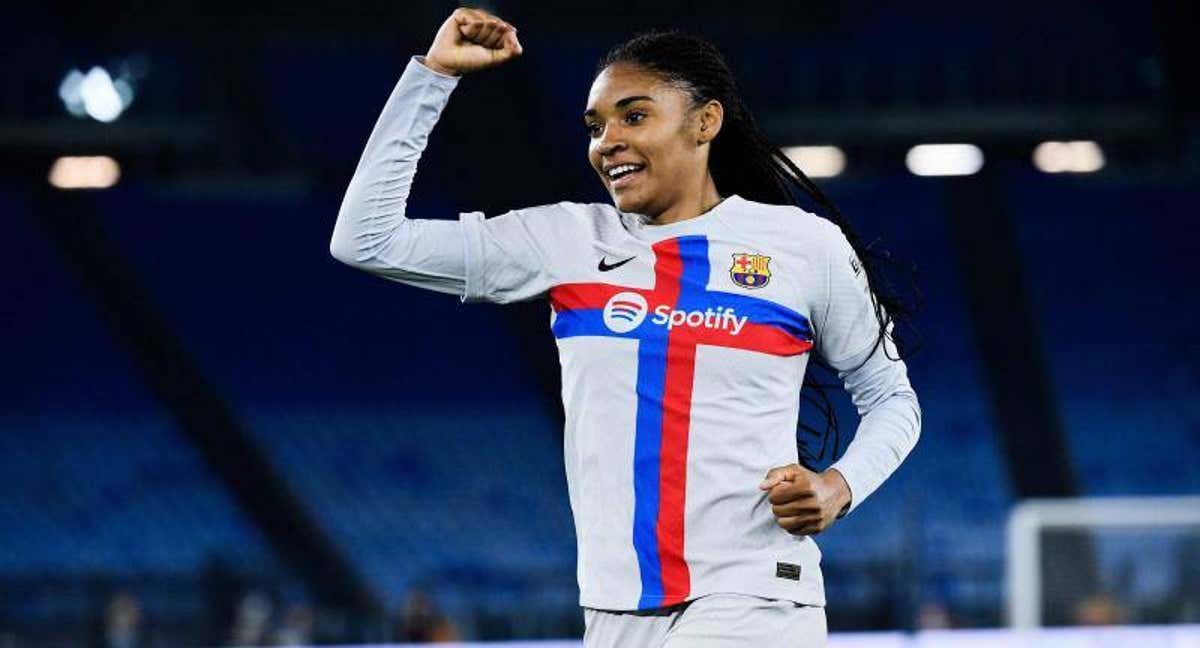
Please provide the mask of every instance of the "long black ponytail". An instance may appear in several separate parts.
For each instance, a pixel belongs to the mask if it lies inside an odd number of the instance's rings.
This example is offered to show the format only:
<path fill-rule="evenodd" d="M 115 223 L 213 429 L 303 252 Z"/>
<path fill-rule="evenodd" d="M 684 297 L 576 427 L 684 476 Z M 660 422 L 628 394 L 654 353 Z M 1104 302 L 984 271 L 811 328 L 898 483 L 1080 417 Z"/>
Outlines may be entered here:
<path fill-rule="evenodd" d="M 863 244 L 855 229 L 819 187 L 761 132 L 740 96 L 735 79 L 717 47 L 700 37 L 673 30 L 644 32 L 613 48 L 598 62 L 596 76 L 612 64 L 627 63 L 647 70 L 691 95 L 693 108 L 714 99 L 724 106 L 724 123 L 710 150 L 709 167 L 720 195 L 736 194 L 751 201 L 802 206 L 801 196 L 812 202 L 821 215 L 839 226 L 859 258 L 870 284 L 880 334 L 870 355 L 884 342 L 885 337 L 891 340 L 901 360 L 917 349 L 901 336 L 895 336 L 893 323 L 907 324 L 911 329 L 912 318 L 920 305 L 920 292 L 916 288 L 915 267 L 908 266 L 917 306 L 910 306 L 894 290 L 881 270 L 883 265 L 897 263 L 885 249 Z M 816 355 L 811 361 L 833 378 L 829 383 L 817 380 L 812 371 L 807 371 L 799 398 L 812 404 L 824 419 L 823 430 L 799 421 L 798 447 L 801 464 L 818 471 L 827 455 L 835 458 L 840 451 L 841 439 L 838 423 L 827 389 L 841 386 L 834 369 L 822 358 Z"/>

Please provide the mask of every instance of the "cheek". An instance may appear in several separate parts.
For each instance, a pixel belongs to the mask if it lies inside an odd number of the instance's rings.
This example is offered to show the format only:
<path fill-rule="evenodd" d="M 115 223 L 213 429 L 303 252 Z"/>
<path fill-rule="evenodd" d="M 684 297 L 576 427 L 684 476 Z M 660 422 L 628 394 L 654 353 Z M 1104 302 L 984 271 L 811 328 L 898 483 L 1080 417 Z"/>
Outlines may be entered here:
<path fill-rule="evenodd" d="M 594 167 L 600 167 L 600 159 L 599 148 L 596 143 L 596 140 L 590 140 L 587 149 L 587 158 L 590 164 Z"/>
<path fill-rule="evenodd" d="M 670 167 L 670 160 L 661 138 L 645 133 L 636 140 L 631 141 L 631 146 L 637 157 L 646 161 L 655 175 L 662 173 Z"/>
<path fill-rule="evenodd" d="M 670 177 L 685 175 L 691 164 L 685 151 L 681 150 L 676 141 L 672 139 L 660 142 L 654 150 L 654 159 L 661 174 Z"/>

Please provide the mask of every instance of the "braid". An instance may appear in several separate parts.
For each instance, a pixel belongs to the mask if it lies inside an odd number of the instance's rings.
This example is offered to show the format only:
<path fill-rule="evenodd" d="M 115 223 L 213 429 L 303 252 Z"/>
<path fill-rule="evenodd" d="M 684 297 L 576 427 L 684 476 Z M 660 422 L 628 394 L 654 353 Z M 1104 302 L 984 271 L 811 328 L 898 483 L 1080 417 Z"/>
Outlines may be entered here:
<path fill-rule="evenodd" d="M 893 289 L 882 270 L 884 265 L 898 265 L 887 250 L 875 249 L 875 242 L 864 247 L 854 227 L 817 185 L 762 133 L 742 99 L 734 78 L 717 47 L 702 38 L 673 30 L 644 32 L 610 50 L 596 67 L 596 75 L 615 63 L 633 64 L 656 74 L 665 81 L 688 93 L 695 107 L 715 99 L 723 105 L 725 116 L 721 131 L 711 144 L 709 166 L 719 194 L 735 194 L 756 202 L 801 206 L 802 198 L 814 203 L 819 213 L 839 227 L 858 256 L 869 280 L 879 333 L 868 359 L 881 343 L 890 359 L 898 360 L 909 356 L 918 349 L 906 340 L 893 335 L 895 321 L 912 328 L 911 320 L 921 303 L 914 265 L 906 264 L 917 305 L 906 304 Z M 801 464 L 816 471 L 828 453 L 832 459 L 841 452 L 841 433 L 827 389 L 841 387 L 834 369 L 819 355 L 811 359 L 830 382 L 817 381 L 813 371 L 806 372 L 800 398 L 813 406 L 824 420 L 822 429 L 798 421 L 798 448 Z M 892 359 L 884 338 L 891 340 L 900 355 Z"/>

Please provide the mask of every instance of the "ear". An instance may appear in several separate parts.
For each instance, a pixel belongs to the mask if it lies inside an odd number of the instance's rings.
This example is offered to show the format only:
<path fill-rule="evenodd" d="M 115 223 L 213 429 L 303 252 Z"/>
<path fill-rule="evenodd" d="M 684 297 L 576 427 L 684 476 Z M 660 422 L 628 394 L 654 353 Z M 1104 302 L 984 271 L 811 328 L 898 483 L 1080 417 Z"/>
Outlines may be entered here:
<path fill-rule="evenodd" d="M 718 100 L 712 99 L 698 109 L 698 120 L 697 141 L 698 145 L 710 142 L 716 137 L 722 126 L 724 113 L 722 104 Z"/>

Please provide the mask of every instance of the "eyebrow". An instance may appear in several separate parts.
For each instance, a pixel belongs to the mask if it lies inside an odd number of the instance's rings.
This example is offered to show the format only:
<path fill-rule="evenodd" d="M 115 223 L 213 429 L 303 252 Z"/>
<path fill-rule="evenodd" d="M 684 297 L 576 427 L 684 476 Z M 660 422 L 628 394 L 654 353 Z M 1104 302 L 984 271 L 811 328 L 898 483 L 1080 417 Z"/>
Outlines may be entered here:
<path fill-rule="evenodd" d="M 637 96 L 631 96 L 623 98 L 615 102 L 615 107 L 619 109 L 635 101 L 641 100 L 654 101 L 652 97 L 641 95 Z M 598 112 L 594 109 L 588 109 L 583 114 L 584 118 L 595 115 Z"/>

